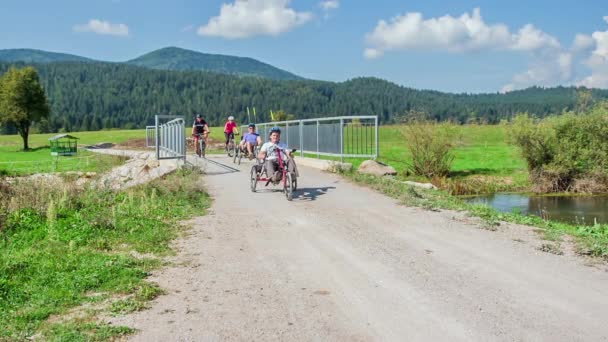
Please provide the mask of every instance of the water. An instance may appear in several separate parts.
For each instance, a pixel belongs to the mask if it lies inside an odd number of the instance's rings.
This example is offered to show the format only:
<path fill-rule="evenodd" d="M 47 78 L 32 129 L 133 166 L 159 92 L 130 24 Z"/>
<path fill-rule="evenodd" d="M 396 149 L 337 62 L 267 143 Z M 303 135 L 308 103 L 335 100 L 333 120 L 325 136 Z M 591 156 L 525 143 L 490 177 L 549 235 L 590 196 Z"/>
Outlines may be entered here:
<path fill-rule="evenodd" d="M 486 204 L 502 212 L 518 212 L 525 215 L 534 215 L 553 220 L 576 224 L 592 225 L 595 223 L 604 224 L 608 224 L 608 196 L 534 196 L 526 194 L 495 194 L 468 198 L 464 199 L 469 202 Z"/>

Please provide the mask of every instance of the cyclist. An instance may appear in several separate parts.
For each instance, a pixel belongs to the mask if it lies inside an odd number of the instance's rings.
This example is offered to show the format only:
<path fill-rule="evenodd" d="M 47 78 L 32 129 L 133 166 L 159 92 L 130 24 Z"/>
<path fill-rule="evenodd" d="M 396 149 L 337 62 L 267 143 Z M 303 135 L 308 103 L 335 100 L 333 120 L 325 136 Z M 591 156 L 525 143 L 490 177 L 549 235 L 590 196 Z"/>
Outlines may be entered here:
<path fill-rule="evenodd" d="M 269 133 L 269 141 L 263 144 L 258 155 L 258 159 L 265 160 L 266 173 L 271 179 L 275 183 L 279 181 L 281 175 L 278 170 L 278 160 L 279 148 L 281 151 L 281 157 L 287 166 L 287 170 L 297 177 L 299 176 L 295 162 L 292 157 L 292 152 L 288 148 L 286 144 L 280 142 L 281 129 L 277 127 L 272 127 Z"/>
<path fill-rule="evenodd" d="M 253 151 L 255 146 L 258 146 L 262 145 L 262 139 L 258 133 L 256 133 L 256 127 L 254 123 L 250 123 L 248 126 L 248 133 L 244 134 L 242 139 L 239 145 L 240 151 L 244 152 L 244 150 L 248 152 L 249 159 L 253 159 L 254 157 Z"/>
<path fill-rule="evenodd" d="M 195 151 L 196 151 L 199 145 L 199 140 L 202 135 L 204 143 L 206 144 L 207 143 L 207 139 L 209 132 L 208 124 L 207 123 L 203 118 L 202 114 L 197 114 L 192 128 L 192 135 L 194 138 L 195 147 Z"/>
<path fill-rule="evenodd" d="M 238 132 L 237 125 L 234 121 L 234 117 L 233 116 L 229 116 L 224 128 L 224 133 L 226 141 L 225 142 L 226 150 L 228 149 L 228 145 L 230 141 L 231 138 L 234 139 L 234 135 L 239 133 Z"/>

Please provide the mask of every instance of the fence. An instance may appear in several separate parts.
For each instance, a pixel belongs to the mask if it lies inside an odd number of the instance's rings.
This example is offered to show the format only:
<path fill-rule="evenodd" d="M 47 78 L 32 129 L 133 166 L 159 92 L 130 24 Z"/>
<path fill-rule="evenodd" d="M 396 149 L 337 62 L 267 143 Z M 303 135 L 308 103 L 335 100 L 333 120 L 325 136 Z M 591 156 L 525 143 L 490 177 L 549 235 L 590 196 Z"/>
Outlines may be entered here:
<path fill-rule="evenodd" d="M 166 159 L 186 159 L 185 119 L 179 116 L 159 115 L 155 115 L 155 126 L 154 138 L 156 150 L 156 156 L 157 160 Z M 146 130 L 147 138 L 148 136 L 148 130 Z"/>
<path fill-rule="evenodd" d="M 338 117 L 297 120 L 256 124 L 258 132 L 262 135 L 263 139 L 267 140 L 267 133 L 271 127 L 277 126 L 281 128 L 281 141 L 286 143 L 289 148 L 294 148 L 300 151 L 301 156 L 308 155 L 324 156 L 362 158 L 378 158 L 378 116 L 346 116 Z M 243 126 L 243 133 L 248 127 Z"/>
<path fill-rule="evenodd" d="M 156 146 L 156 126 L 146 126 L 146 147 L 149 148 L 155 148 Z"/>

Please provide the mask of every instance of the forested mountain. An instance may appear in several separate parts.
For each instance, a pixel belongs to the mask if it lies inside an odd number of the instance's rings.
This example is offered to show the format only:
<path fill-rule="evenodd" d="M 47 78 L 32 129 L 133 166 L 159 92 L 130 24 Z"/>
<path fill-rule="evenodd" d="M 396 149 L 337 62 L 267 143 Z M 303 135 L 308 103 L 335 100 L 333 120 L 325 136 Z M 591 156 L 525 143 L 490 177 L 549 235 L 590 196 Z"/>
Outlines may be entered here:
<path fill-rule="evenodd" d="M 173 47 L 167 47 L 146 54 L 126 62 L 118 62 L 152 69 L 165 70 L 192 71 L 207 71 L 231 75 L 259 77 L 280 80 L 297 80 L 303 78 L 252 58 L 213 54 L 209 54 Z M 9 49 L 0 51 L 0 62 L 7 62 L 11 63 L 18 62 L 41 64 L 59 62 L 94 62 L 90 59 L 74 55 L 31 49 Z"/>
<path fill-rule="evenodd" d="M 292 80 L 301 78 L 295 75 L 267 64 L 251 58 L 212 54 L 208 54 L 174 47 L 169 47 L 154 51 L 127 62 L 125 63 L 155 69 L 165 70 L 196 71 L 208 71 L 226 74 L 245 76 L 254 76 L 281 80 L 288 79 Z"/>
<path fill-rule="evenodd" d="M 39 63 L 66 62 L 89 62 L 93 60 L 83 57 L 69 54 L 59 53 L 33 49 L 8 49 L 4 50 L 0 50 L 0 62 L 12 62 Z"/>
<path fill-rule="evenodd" d="M 382 123 L 397 122 L 413 112 L 425 112 L 436 120 L 476 121 L 494 123 L 520 112 L 527 112 L 542 116 L 559 113 L 566 109 L 572 109 L 576 103 L 576 88 L 534 88 L 502 94 L 485 94 L 477 95 L 445 93 L 407 88 L 377 78 L 359 78 L 340 83 L 308 80 L 274 80 L 252 77 L 241 77 L 198 71 L 177 71 L 155 70 L 117 63 L 69 63 L 34 64 L 38 70 L 52 108 L 51 120 L 40 127 L 44 131 L 59 131 L 93 130 L 116 127 L 127 128 L 143 127 L 153 123 L 155 114 L 170 113 L 193 117 L 195 113 L 202 112 L 213 125 L 222 124 L 228 115 L 235 115 L 239 122 L 246 122 L 246 107 L 256 107 L 258 122 L 269 120 L 269 110 L 283 110 L 300 118 L 352 115 L 379 115 Z M 594 98 L 608 98 L 608 90 L 593 90 Z M 9 68 L 10 64 L 0 64 L 0 75 Z"/>

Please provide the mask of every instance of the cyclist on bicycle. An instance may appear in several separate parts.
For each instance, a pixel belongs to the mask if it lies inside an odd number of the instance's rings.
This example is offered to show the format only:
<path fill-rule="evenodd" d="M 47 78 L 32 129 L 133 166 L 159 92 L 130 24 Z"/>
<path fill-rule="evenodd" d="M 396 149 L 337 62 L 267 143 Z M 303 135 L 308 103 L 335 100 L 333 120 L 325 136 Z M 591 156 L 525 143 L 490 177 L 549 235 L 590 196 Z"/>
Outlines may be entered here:
<path fill-rule="evenodd" d="M 281 129 L 277 127 L 272 127 L 269 133 L 269 141 L 263 144 L 258 155 L 258 158 L 264 161 L 266 169 L 266 174 L 270 177 L 273 182 L 278 182 L 281 176 L 278 169 L 279 167 L 278 158 L 279 150 L 280 150 L 282 160 L 287 166 L 287 170 L 297 177 L 299 176 L 298 170 L 292 157 L 292 151 L 288 149 L 287 145 L 280 142 Z"/>
<path fill-rule="evenodd" d="M 197 114 L 192 128 L 192 136 L 194 137 L 195 149 L 196 151 L 198 144 L 199 140 L 202 136 L 204 142 L 207 143 L 207 139 L 209 132 L 208 124 L 207 123 L 203 118 L 202 114 Z"/>
<path fill-rule="evenodd" d="M 253 151 L 256 146 L 262 145 L 262 139 L 258 133 L 256 133 L 256 127 L 254 123 L 250 123 L 248 126 L 248 133 L 244 134 L 243 138 L 239 144 L 240 151 L 244 152 L 244 150 L 248 152 L 249 159 L 253 159 L 254 157 Z"/>
<path fill-rule="evenodd" d="M 229 116 L 224 128 L 224 133 L 226 141 L 225 142 L 226 149 L 228 149 L 228 145 L 230 141 L 230 139 L 234 139 L 235 132 L 237 135 L 238 133 L 237 125 L 236 123 L 233 116 Z"/>

